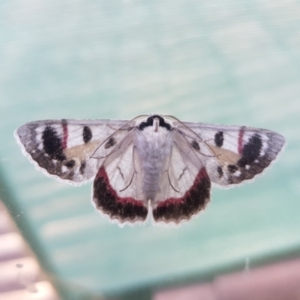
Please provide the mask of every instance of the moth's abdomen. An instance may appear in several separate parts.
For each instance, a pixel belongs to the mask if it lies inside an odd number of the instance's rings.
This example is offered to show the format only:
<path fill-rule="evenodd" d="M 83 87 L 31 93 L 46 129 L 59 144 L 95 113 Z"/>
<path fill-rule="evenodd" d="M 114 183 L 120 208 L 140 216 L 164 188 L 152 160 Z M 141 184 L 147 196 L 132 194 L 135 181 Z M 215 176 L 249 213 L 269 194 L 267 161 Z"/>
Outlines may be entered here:
<path fill-rule="evenodd" d="M 144 171 L 143 186 L 143 191 L 145 196 L 145 200 L 154 200 L 157 193 L 159 189 L 160 172 L 155 172 L 154 174 L 153 170 L 154 169 L 150 170 L 145 169 Z"/>
<path fill-rule="evenodd" d="M 155 195 L 159 192 L 160 188 L 160 180 L 162 172 L 165 170 L 166 158 L 165 152 L 162 148 L 152 149 L 153 150 L 148 152 L 148 156 L 144 159 L 142 163 L 143 175 L 143 191 L 145 196 L 145 200 L 155 200 Z"/>

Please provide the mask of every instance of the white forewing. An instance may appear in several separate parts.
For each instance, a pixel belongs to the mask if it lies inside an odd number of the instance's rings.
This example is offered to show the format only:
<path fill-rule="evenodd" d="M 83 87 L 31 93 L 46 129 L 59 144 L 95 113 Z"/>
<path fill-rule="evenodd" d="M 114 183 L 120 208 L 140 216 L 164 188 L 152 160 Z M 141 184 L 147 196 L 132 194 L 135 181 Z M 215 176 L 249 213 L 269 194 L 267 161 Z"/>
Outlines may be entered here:
<path fill-rule="evenodd" d="M 276 157 L 280 151 L 285 141 L 283 137 L 277 133 L 269 130 L 252 128 L 243 126 L 229 126 L 198 123 L 184 122 L 185 123 L 178 122 L 178 128 L 185 136 L 191 144 L 193 139 L 199 143 L 200 150 L 196 152 L 203 162 L 212 182 L 222 186 L 227 186 L 233 184 L 238 184 L 246 180 L 251 179 L 256 175 L 262 172 Z"/>
<path fill-rule="evenodd" d="M 15 134 L 17 139 L 23 147 L 25 155 L 28 155 L 38 168 L 45 170 L 48 175 L 65 180 L 71 184 L 84 182 L 92 178 L 97 172 L 103 161 L 112 150 L 114 146 L 108 147 L 99 147 L 106 143 L 110 136 L 115 133 L 115 140 L 120 140 L 128 133 L 125 129 L 121 131 L 122 126 L 126 125 L 127 121 L 118 121 L 104 120 L 98 121 L 84 120 L 80 121 L 72 120 L 47 120 L 45 121 L 39 121 L 28 123 L 18 128 Z M 93 156 L 97 151 L 97 157 Z"/>

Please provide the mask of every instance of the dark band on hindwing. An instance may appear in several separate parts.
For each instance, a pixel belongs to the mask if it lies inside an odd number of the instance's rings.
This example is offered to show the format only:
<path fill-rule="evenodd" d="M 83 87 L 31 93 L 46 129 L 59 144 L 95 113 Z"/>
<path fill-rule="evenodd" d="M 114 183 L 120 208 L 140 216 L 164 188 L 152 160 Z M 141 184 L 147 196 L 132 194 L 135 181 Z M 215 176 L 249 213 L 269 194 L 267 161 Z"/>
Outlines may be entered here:
<path fill-rule="evenodd" d="M 189 220 L 191 216 L 196 214 L 200 211 L 203 210 L 210 199 L 210 193 L 211 183 L 206 171 L 203 167 L 199 172 L 192 186 L 185 194 L 182 198 L 171 198 L 161 202 L 157 206 L 153 211 L 153 216 L 155 221 L 173 222 L 178 223 L 184 219 Z"/>
<path fill-rule="evenodd" d="M 143 201 L 139 201 L 129 197 L 127 198 L 120 198 L 110 184 L 104 167 L 101 167 L 94 181 L 93 192 L 93 200 L 99 210 L 108 215 L 113 219 L 118 219 L 122 223 L 126 221 L 133 222 L 139 220 L 145 220 L 148 213 L 148 209 L 143 205 Z"/>

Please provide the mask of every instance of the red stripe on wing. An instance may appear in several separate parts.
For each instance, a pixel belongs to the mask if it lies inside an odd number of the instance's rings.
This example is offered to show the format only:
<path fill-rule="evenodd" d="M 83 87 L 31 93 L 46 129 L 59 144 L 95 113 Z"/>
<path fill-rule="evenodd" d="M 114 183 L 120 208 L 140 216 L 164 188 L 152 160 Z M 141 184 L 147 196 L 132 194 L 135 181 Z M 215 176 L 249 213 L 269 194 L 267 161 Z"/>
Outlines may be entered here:
<path fill-rule="evenodd" d="M 239 130 L 238 145 L 238 153 L 241 154 L 243 149 L 243 143 L 244 131 L 245 133 L 244 127 L 241 127 L 240 132 Z"/>
<path fill-rule="evenodd" d="M 142 200 L 137 200 L 131 197 L 119 197 L 117 193 L 110 183 L 106 172 L 104 167 L 102 166 L 99 170 L 94 181 L 93 195 L 93 199 L 97 207 L 106 214 L 107 214 L 113 219 L 118 219 L 122 223 L 126 221 L 133 222 L 137 220 L 145 220 L 149 211 Z"/>
<path fill-rule="evenodd" d="M 210 198 L 210 191 L 211 183 L 205 168 L 202 168 L 199 172 L 195 179 L 193 184 L 190 189 L 186 191 L 183 197 L 179 198 L 170 198 L 164 201 L 160 202 L 157 206 L 153 211 L 153 216 L 156 221 L 163 221 L 168 222 L 173 221 L 178 224 L 182 219 L 189 219 L 193 215 L 204 209 Z"/>
<path fill-rule="evenodd" d="M 112 196 L 115 197 L 115 198 L 117 202 L 125 204 L 126 203 L 130 203 L 136 206 L 144 206 L 143 204 L 143 200 L 135 200 L 134 198 L 130 197 L 119 197 L 116 192 L 113 188 L 110 183 L 106 172 L 104 168 L 105 167 L 101 167 L 98 172 L 96 176 L 96 179 L 102 178 Z"/>
<path fill-rule="evenodd" d="M 65 149 L 67 148 L 68 132 L 68 125 L 66 121 L 67 120 L 62 120 L 63 133 L 62 148 Z"/>

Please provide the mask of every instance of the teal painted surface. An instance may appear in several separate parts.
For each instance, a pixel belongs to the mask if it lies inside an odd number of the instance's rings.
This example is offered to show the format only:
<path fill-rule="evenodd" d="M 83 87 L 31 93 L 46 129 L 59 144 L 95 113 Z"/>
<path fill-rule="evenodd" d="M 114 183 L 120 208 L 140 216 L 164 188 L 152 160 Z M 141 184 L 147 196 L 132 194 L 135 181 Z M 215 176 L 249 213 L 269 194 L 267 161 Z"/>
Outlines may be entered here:
<path fill-rule="evenodd" d="M 145 287 L 151 290 L 167 285 L 196 279 L 207 280 L 223 272 L 238 270 L 300 253 L 300 186 L 299 182 L 300 74 L 300 4 L 296 2 L 276 1 L 150 1 L 40 1 L 14 1 L 1 1 L 0 8 L 0 98 L 1 139 L 0 152 L 1 198 L 7 205 L 47 270 L 64 289 L 78 293 L 114 295 Z M 279 132 L 286 137 L 288 144 L 277 163 L 260 178 L 239 188 L 227 190 L 212 188 L 212 202 L 203 214 L 178 228 L 157 227 L 150 225 L 120 228 L 95 212 L 90 202 L 91 184 L 75 188 L 46 177 L 36 170 L 22 154 L 13 137 L 14 130 L 23 123 L 34 120 L 67 118 L 84 119 L 110 118 L 129 119 L 143 113 L 157 113 L 174 115 L 182 120 L 230 124 L 238 124 L 271 129 Z"/>

